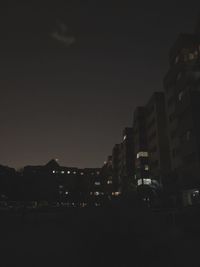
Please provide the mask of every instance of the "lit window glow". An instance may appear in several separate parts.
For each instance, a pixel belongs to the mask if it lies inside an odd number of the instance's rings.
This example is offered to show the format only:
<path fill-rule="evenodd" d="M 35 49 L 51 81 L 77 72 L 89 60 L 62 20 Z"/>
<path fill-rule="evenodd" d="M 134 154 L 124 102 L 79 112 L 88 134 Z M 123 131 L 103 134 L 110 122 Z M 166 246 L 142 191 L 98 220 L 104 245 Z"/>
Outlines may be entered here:
<path fill-rule="evenodd" d="M 137 182 L 138 186 L 142 185 L 143 183 L 142 179 L 139 179 Z"/>
<path fill-rule="evenodd" d="M 112 192 L 112 196 L 119 196 L 121 193 L 122 192 Z"/>
<path fill-rule="evenodd" d="M 66 171 L 61 171 L 61 174 L 64 174 L 65 172 Z"/>
<path fill-rule="evenodd" d="M 150 185 L 151 183 L 151 179 L 147 178 L 148 179 L 143 179 L 143 183 L 146 185 Z"/>
<path fill-rule="evenodd" d="M 137 153 L 137 159 L 141 158 L 142 157 L 148 157 L 148 152 L 144 151 L 140 151 L 142 152 Z"/>
<path fill-rule="evenodd" d="M 95 182 L 96 187 L 97 186 L 100 186 L 102 184 L 99 182 Z"/>
<path fill-rule="evenodd" d="M 52 173 L 55 174 L 56 172 L 54 169 Z"/>
<path fill-rule="evenodd" d="M 94 194 L 95 196 L 99 196 L 100 194 L 100 192 L 95 192 Z"/>
<path fill-rule="evenodd" d="M 123 139 L 124 140 L 128 139 L 127 138 L 126 134 Z"/>
<path fill-rule="evenodd" d="M 145 165 L 145 170 L 148 171 L 149 170 L 149 166 L 147 165 Z"/>
<path fill-rule="evenodd" d="M 110 180 L 108 181 L 107 182 L 108 185 L 114 183 Z"/>
<path fill-rule="evenodd" d="M 72 172 L 68 171 L 66 172 L 69 174 Z"/>

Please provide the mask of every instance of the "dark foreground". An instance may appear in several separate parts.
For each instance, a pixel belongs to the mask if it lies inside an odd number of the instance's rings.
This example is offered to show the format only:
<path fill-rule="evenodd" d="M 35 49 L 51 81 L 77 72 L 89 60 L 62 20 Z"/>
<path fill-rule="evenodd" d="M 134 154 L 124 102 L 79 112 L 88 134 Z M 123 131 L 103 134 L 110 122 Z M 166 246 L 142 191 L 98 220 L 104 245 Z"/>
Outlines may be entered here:
<path fill-rule="evenodd" d="M 22 216 L 14 214 L 1 214 L 0 242 L 1 262 L 1 267 L 14 266 L 26 267 L 75 266 L 113 266 L 117 267 L 136 266 L 170 266 L 200 266 L 200 254 L 199 250 L 200 236 L 200 221 L 198 208 L 194 210 L 190 210 L 176 213 L 174 217 L 171 212 L 152 212 L 146 209 L 137 209 L 120 207 L 120 208 L 67 209 L 66 211 L 50 212 L 30 212 Z"/>

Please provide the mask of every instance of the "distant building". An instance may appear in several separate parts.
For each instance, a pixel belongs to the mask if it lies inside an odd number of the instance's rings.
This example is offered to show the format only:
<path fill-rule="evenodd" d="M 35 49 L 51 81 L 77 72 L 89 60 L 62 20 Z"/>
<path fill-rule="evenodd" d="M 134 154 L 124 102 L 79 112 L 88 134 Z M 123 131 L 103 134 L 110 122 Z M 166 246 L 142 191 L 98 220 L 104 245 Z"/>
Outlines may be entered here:
<path fill-rule="evenodd" d="M 147 144 L 149 156 L 149 163 L 146 169 L 150 168 L 149 169 L 149 178 L 151 179 L 151 183 L 156 182 L 161 186 L 164 186 L 167 176 L 170 172 L 170 164 L 169 145 L 167 131 L 166 111 L 165 106 L 165 97 L 164 92 L 155 92 L 152 96 L 148 102 L 146 106 L 146 124 Z"/>
<path fill-rule="evenodd" d="M 145 106 L 136 108 L 134 115 L 133 125 L 134 141 L 134 160 L 135 178 L 136 184 L 141 195 L 143 199 L 147 202 L 158 202 L 158 198 L 159 198 L 167 177 L 170 172 L 170 166 L 169 145 L 167 131 L 166 115 L 165 104 L 165 97 L 163 92 L 155 92 Z"/>
<path fill-rule="evenodd" d="M 200 196 L 199 192 L 200 188 L 200 124 L 199 120 L 200 104 L 200 37 L 199 26 L 198 24 L 196 34 L 181 34 L 176 41 L 170 51 L 169 60 L 170 64 L 170 68 L 164 80 L 164 84 L 166 96 L 166 104 L 169 142 L 170 146 L 170 155 L 172 172 L 170 180 L 172 185 L 178 189 L 181 203 L 183 201 L 184 205 L 190 205 L 195 202 L 200 201 Z"/>
<path fill-rule="evenodd" d="M 152 184 L 151 183 L 149 169 L 149 155 L 147 139 L 146 122 L 146 111 L 145 107 L 137 107 L 134 113 L 133 124 L 134 144 L 134 160 L 135 172 L 134 176 L 136 183 L 137 186 L 146 185 Z"/>
<path fill-rule="evenodd" d="M 120 143 L 119 152 L 119 158 L 118 173 L 119 181 L 120 191 L 124 192 L 124 193 L 130 190 L 131 183 L 135 182 L 134 181 L 134 145 L 133 132 L 133 128 L 129 127 L 126 127 L 123 132 L 123 139 L 121 145 Z"/>
<path fill-rule="evenodd" d="M 113 147 L 112 154 L 112 169 L 113 181 L 115 190 L 119 190 L 120 180 L 120 158 L 121 148 L 121 144 L 117 144 Z"/>

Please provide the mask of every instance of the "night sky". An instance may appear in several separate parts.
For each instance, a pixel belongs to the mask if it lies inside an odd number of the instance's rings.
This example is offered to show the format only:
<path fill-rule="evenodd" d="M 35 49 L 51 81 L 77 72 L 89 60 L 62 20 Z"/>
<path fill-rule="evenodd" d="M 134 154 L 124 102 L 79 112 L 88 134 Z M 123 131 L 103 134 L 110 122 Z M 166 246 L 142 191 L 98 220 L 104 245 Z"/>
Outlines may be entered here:
<path fill-rule="evenodd" d="M 83 167 L 101 167 L 104 161 L 110 153 L 114 144 L 122 141 L 122 128 L 132 125 L 133 112 L 136 106 L 145 104 L 154 91 L 163 89 L 162 82 L 164 76 L 168 69 L 168 51 L 180 32 L 192 32 L 200 10 L 200 1 L 138 1 L 121 1 L 121 5 L 113 1 L 78 1 L 74 0 L 44 4 L 29 1 L 25 4 L 18 3 L 1 6 L 0 13 L 1 30 L 0 39 L 0 146 L 0 163 L 18 168 L 30 164 L 44 164 L 52 158 L 59 158 L 61 165 Z"/>

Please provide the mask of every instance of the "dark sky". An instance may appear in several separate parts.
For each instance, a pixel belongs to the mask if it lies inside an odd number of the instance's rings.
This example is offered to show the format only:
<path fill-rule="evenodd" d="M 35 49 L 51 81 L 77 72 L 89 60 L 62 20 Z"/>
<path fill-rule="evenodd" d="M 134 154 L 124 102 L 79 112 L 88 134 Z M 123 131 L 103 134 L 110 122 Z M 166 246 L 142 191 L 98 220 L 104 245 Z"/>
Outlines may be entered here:
<path fill-rule="evenodd" d="M 39 4 L 29 1 L 25 4 L 14 4 L 10 2 L 5 6 L 1 6 L 0 13 L 1 30 L 0 39 L 0 164 L 21 167 L 28 164 L 43 164 L 52 158 L 59 158 L 61 165 L 83 167 L 100 167 L 111 152 L 113 145 L 121 141 L 123 128 L 132 124 L 133 111 L 137 105 L 144 105 L 152 93 L 157 90 L 162 90 L 162 80 L 168 68 L 168 51 L 180 32 L 192 32 L 195 25 L 200 8 L 200 1 L 162 1 L 123 1 L 119 4 L 114 1 L 56 1 L 51 4 Z M 70 38 L 75 39 L 74 43 L 67 43 Z M 52 37 L 54 33 L 59 34 L 59 38 Z"/>

